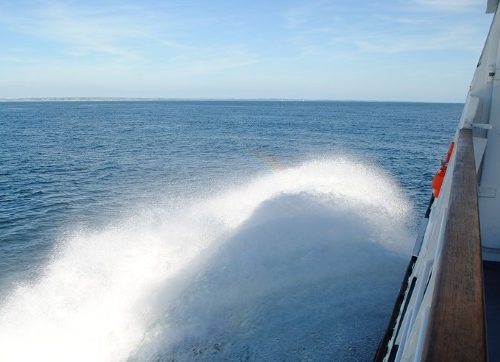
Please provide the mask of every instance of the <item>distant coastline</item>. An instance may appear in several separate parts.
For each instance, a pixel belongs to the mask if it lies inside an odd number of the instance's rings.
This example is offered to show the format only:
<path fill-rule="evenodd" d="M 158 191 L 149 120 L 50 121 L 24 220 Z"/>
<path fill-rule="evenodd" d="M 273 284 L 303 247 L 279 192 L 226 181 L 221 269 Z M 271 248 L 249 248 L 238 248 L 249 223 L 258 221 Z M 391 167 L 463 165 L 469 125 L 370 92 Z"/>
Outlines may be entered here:
<path fill-rule="evenodd" d="M 198 98 L 145 98 L 123 97 L 38 97 L 28 97 L 26 98 L 0 98 L 0 103 L 13 102 L 128 102 L 158 102 L 162 101 L 164 102 L 197 101 L 218 102 L 216 101 L 227 102 L 233 101 L 238 102 L 342 102 L 365 103 L 425 103 L 448 104 L 463 104 L 463 102 L 451 102 L 415 101 L 391 100 L 362 100 L 340 99 L 299 99 L 277 98 Z"/>

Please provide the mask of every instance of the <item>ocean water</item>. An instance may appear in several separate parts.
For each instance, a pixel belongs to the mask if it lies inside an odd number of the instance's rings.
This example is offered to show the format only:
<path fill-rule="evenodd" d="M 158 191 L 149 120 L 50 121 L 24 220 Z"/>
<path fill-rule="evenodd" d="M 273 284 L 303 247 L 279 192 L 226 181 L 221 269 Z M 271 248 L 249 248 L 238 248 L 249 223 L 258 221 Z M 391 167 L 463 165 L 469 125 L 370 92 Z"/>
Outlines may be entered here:
<path fill-rule="evenodd" d="M 93 361 L 333 360 L 346 361 L 371 360 L 385 329 L 415 235 L 416 226 L 429 200 L 431 178 L 447 148 L 461 113 L 462 104 L 266 101 L 160 101 L 156 102 L 2 102 L 0 106 L 0 360 Z"/>

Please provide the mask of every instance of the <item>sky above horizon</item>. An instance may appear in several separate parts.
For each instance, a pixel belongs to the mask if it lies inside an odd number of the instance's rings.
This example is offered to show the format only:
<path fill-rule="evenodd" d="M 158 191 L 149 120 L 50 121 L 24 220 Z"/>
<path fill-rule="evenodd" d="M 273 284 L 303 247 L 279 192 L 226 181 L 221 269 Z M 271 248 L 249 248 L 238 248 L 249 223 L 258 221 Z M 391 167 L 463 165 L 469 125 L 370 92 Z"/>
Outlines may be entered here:
<path fill-rule="evenodd" d="M 61 97 L 89 97 L 244 98 L 425 101 L 460 102 L 464 100 L 492 18 L 491 14 L 485 15 L 486 0 L 361 0 L 261 1 L 219 0 L 205 1 L 185 0 L 104 1 L 0 0 L 0 98 Z"/>

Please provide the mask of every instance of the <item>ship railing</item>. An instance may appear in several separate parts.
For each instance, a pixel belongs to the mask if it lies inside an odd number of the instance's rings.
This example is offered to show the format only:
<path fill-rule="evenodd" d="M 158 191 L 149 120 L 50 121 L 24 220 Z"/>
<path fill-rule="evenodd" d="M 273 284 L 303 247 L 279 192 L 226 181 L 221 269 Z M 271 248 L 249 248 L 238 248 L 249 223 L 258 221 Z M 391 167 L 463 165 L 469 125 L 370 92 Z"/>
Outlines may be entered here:
<path fill-rule="evenodd" d="M 487 360 L 485 313 L 482 260 L 475 163 L 471 128 L 459 130 L 451 187 L 448 213 L 442 246 L 434 271 L 436 280 L 426 329 L 422 357 L 423 361 L 483 361 Z"/>

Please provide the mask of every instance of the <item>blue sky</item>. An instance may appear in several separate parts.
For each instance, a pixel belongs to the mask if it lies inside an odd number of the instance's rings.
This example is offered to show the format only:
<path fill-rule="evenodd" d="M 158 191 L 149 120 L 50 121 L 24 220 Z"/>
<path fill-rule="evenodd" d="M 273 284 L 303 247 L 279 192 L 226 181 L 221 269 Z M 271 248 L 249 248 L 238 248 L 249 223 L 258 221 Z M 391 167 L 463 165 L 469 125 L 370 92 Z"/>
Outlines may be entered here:
<path fill-rule="evenodd" d="M 463 101 L 493 16 L 484 14 L 487 0 L 318 0 L 304 1 L 260 0 L 164 1 L 154 0 L 132 1 L 106 1 L 0 0 L 0 98 L 43 97 L 155 97 L 178 98 L 266 98 L 431 101 Z"/>

